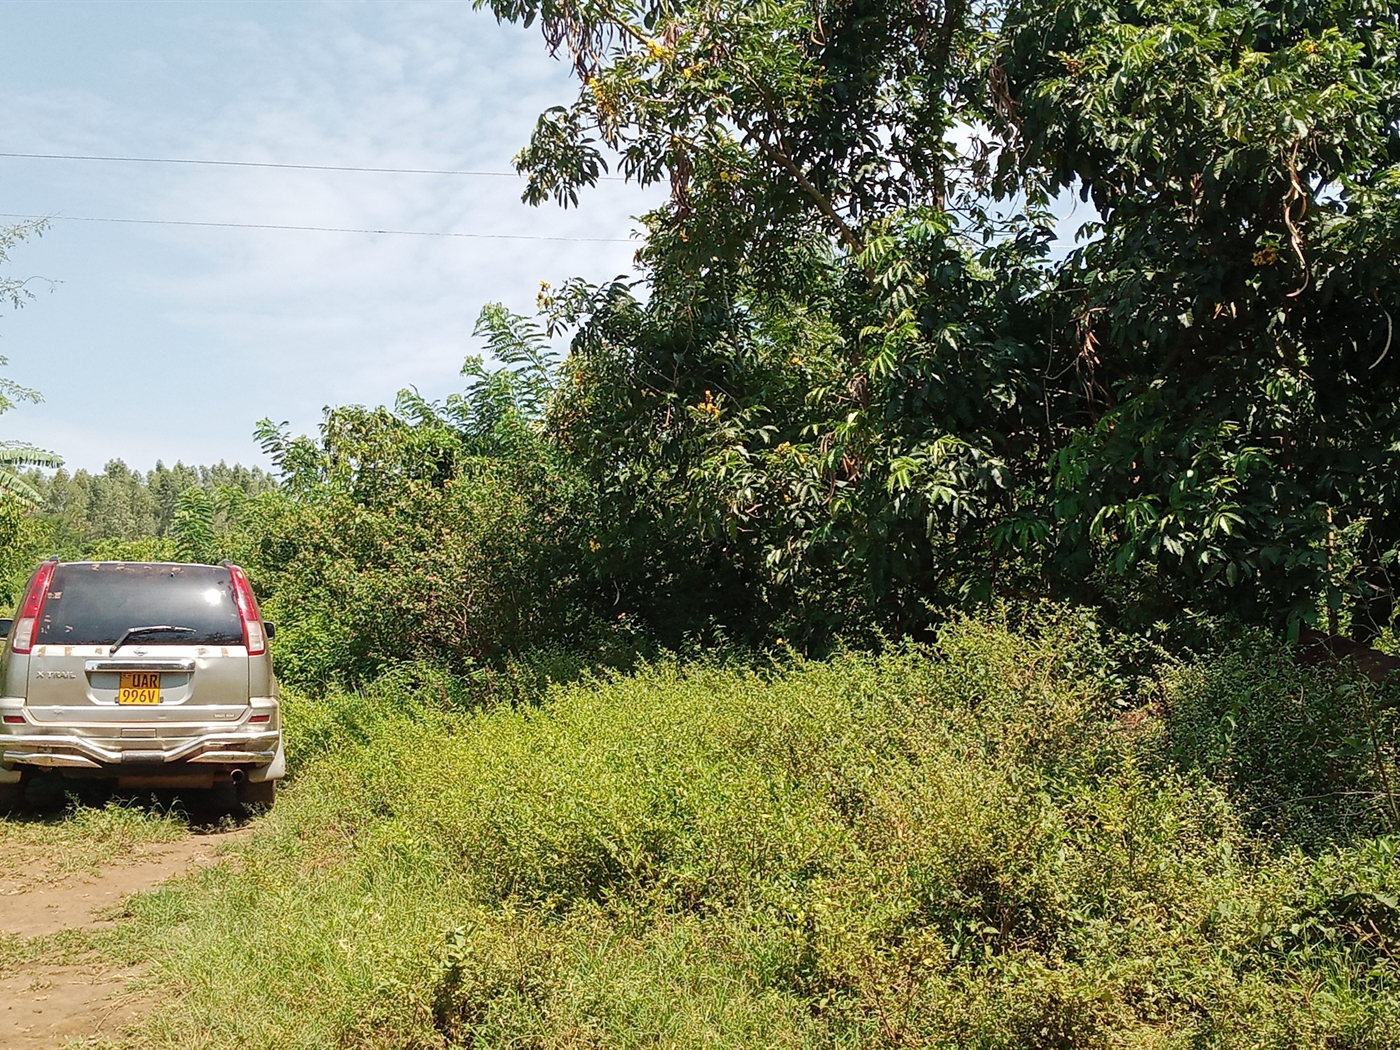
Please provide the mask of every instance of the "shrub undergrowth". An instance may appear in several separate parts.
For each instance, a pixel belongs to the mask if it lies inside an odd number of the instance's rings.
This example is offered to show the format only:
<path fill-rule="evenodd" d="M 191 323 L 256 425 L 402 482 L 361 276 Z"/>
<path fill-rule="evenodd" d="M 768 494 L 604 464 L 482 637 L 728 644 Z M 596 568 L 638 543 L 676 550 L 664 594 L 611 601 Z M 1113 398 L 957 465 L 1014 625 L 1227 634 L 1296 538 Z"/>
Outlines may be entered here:
<path fill-rule="evenodd" d="M 1151 684 L 1124 676 L 1087 615 L 1049 612 L 1019 632 L 985 620 L 952 625 L 935 645 L 813 661 L 788 656 L 762 668 L 665 662 L 552 687 L 542 702 L 466 710 L 449 683 L 418 671 L 362 691 L 291 703 L 295 778 L 240 861 L 135 900 L 131 945 L 178 994 L 156 1009 L 141 1037 L 154 1047 L 771 1047 L 1384 1047 L 1400 1043 L 1396 841 L 1384 835 L 1384 808 L 1358 812 L 1334 842 L 1291 840 L 1260 824 L 1253 779 L 1269 759 L 1205 744 L 1206 713 L 1237 671 L 1168 667 Z M 1275 769 L 1277 790 L 1304 783 L 1286 769 Z M 1340 687 L 1299 677 L 1303 691 Z"/>

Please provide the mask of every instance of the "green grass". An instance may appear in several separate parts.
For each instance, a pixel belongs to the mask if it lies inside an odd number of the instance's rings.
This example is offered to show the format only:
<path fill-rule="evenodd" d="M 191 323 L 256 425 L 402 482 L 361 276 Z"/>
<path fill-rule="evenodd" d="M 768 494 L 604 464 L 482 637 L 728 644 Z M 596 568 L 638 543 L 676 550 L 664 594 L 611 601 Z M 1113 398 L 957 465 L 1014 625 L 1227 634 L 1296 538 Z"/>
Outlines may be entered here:
<path fill-rule="evenodd" d="M 296 777 L 235 866 L 220 866 L 136 899 L 110 950 L 150 964 L 163 991 L 136 1047 L 899 1047 L 1382 1047 L 1400 1044 L 1395 841 L 1365 834 L 1308 853 L 1260 830 L 1226 778 L 1210 778 L 1174 757 L 1169 719 L 1123 717 L 1133 700 L 1090 622 L 1067 615 L 1021 635 L 976 622 L 947 631 L 938 649 L 786 665 L 764 674 L 738 668 L 666 665 L 555 690 L 541 706 L 455 714 L 435 687 L 293 702 L 300 723 Z M 1200 711 L 1208 698 L 1193 673 L 1179 672 L 1135 695 Z"/>

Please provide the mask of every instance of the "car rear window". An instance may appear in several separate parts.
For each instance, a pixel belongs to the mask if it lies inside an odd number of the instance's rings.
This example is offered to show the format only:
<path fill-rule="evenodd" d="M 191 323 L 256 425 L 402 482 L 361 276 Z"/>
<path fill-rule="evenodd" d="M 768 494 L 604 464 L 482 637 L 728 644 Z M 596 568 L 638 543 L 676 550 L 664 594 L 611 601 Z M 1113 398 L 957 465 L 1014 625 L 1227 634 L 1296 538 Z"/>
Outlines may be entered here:
<path fill-rule="evenodd" d="M 132 644 L 242 644 L 244 638 L 229 571 L 223 567 L 180 564 L 96 562 L 58 564 L 36 629 L 36 644 L 112 645 L 128 628 L 164 625 L 192 628 L 192 632 L 150 633 L 132 639 Z"/>

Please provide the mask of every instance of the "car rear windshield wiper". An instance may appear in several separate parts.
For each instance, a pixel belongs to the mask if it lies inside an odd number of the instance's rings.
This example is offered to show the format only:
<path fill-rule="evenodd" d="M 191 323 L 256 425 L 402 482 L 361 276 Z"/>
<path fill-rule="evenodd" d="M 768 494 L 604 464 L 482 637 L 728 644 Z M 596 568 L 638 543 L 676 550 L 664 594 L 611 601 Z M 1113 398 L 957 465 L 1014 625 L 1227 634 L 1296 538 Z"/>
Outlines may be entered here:
<path fill-rule="evenodd" d="M 191 627 L 170 625 L 133 626 L 124 631 L 112 648 L 109 653 L 114 653 L 119 649 L 133 636 L 156 633 L 182 633 L 193 634 L 197 631 Z"/>

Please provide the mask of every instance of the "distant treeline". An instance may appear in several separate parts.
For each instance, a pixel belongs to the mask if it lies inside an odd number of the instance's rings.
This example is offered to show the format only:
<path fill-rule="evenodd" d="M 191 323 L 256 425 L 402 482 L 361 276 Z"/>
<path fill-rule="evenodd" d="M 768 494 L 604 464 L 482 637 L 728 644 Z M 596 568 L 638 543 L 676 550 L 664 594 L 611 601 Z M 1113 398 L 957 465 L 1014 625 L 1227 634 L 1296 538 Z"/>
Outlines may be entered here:
<path fill-rule="evenodd" d="M 113 459 L 98 474 L 81 469 L 71 473 L 61 468 L 50 475 L 35 469 L 24 476 L 41 498 L 39 505 L 25 513 L 17 504 L 0 509 L 0 600 L 13 603 L 35 562 L 54 553 L 69 559 L 92 557 L 121 558 L 177 557 L 176 530 L 182 493 L 195 489 L 227 503 L 234 493 L 248 498 L 275 488 L 276 480 L 262 469 L 225 464 L 190 466 L 180 462 L 169 468 L 159 461 L 148 473 L 133 469 L 120 459 Z"/>
<path fill-rule="evenodd" d="M 180 493 L 191 487 L 199 487 L 211 493 L 225 487 L 235 488 L 250 496 L 276 487 L 276 480 L 260 469 L 221 463 L 211 466 L 188 466 L 180 462 L 169 468 L 159 461 L 147 474 L 129 467 L 120 459 L 113 459 L 97 475 L 81 469 L 72 474 L 62 469 L 47 478 L 37 474 L 30 481 L 43 496 L 42 514 L 53 522 L 53 538 L 59 551 L 80 550 L 97 541 L 163 538 L 169 536 Z"/>

